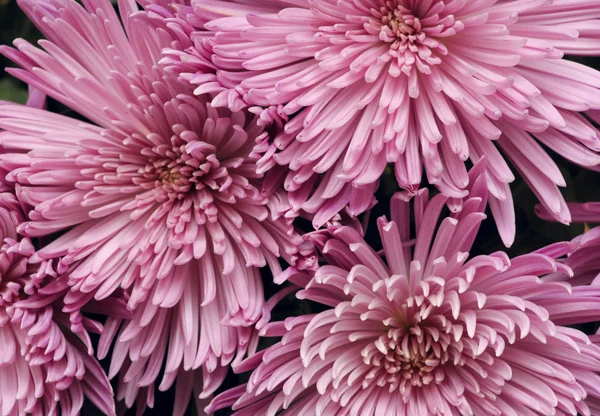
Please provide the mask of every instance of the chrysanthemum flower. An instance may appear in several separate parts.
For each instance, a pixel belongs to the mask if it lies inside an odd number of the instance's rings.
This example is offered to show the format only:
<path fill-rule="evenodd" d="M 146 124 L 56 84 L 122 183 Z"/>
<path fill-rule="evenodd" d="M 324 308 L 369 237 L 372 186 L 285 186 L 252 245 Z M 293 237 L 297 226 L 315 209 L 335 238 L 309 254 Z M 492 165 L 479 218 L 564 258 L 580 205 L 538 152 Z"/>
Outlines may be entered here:
<path fill-rule="evenodd" d="M 340 198 L 355 205 L 355 210 L 369 206 L 356 204 L 357 191 L 375 185 L 389 163 L 395 163 L 395 176 L 400 186 L 412 193 L 419 186 L 424 168 L 428 180 L 451 198 L 464 198 L 467 185 L 466 160 L 477 161 L 485 154 L 490 161 L 487 178 L 491 208 L 504 241 L 508 246 L 514 240 L 515 226 L 509 183 L 515 180 L 507 160 L 518 170 L 553 216 L 566 224 L 571 217 L 557 186 L 565 186 L 563 177 L 541 143 L 575 163 L 588 167 L 600 164 L 598 131 L 587 119 L 600 120 L 600 73 L 567 59 L 563 55 L 600 55 L 600 16 L 596 2 L 588 0 L 446 1 L 388 0 L 279 0 L 224 2 L 216 0 L 191 1 L 198 20 L 227 4 L 240 10 L 202 25 L 193 35 L 203 40 L 203 31 L 217 32 L 209 42 L 215 71 L 205 66 L 190 74 L 189 53 L 183 56 L 181 70 L 189 81 L 198 85 L 196 93 L 217 94 L 212 103 L 238 109 L 247 106 L 261 106 L 293 117 L 282 133 L 273 139 L 259 164 L 261 171 L 275 168 L 274 178 L 285 177 L 285 187 L 303 210 L 316 215 L 316 227 L 326 223 L 326 216 L 341 205 Z M 207 56 L 204 39 L 196 57 Z M 194 26 L 194 19 L 187 13 L 187 21 Z M 167 53 L 172 63 L 176 54 Z"/>
<path fill-rule="evenodd" d="M 438 217 L 446 201 L 442 194 L 428 200 L 427 191 L 418 191 L 414 205 L 416 238 L 411 240 L 409 206 L 399 194 L 392 199 L 391 221 L 380 217 L 378 224 L 383 249 L 380 256 L 354 229 L 341 226 L 313 233 L 313 239 L 325 262 L 314 272 L 290 271 L 290 279 L 304 288 L 297 296 L 325 305 L 325 311 L 269 324 L 262 332 L 267 336 L 282 336 L 281 341 L 244 361 L 237 371 L 254 369 L 247 384 L 223 393 L 215 398 L 208 411 L 232 405 L 237 415 L 466 415 L 592 415 L 600 396 L 600 348 L 593 345 L 585 334 L 566 325 L 594 321 L 600 306 L 600 289 L 596 287 L 572 287 L 565 282 L 544 282 L 544 276 L 558 271 L 569 275 L 569 269 L 549 256 L 535 253 L 511 259 L 502 252 L 470 258 L 468 254 L 480 223 L 485 217 L 485 186 L 481 177 L 472 184 L 471 197 L 465 200 L 462 212 L 442 220 L 437 230 Z"/>
<path fill-rule="evenodd" d="M 169 365 L 190 370 L 202 367 L 205 374 L 229 363 L 237 352 L 246 350 L 239 327 L 248 328 L 263 317 L 266 309 L 259 267 L 268 265 L 276 275 L 280 270 L 278 257 L 290 258 L 300 240 L 289 223 L 277 215 L 285 201 L 285 196 L 262 197 L 260 191 L 262 175 L 255 173 L 257 157 L 251 149 L 266 133 L 251 114 L 214 108 L 158 64 L 163 47 L 177 47 L 177 38 L 127 1 L 120 2 L 120 17 L 116 14 L 109 0 L 88 0 L 82 6 L 73 0 L 20 0 L 21 7 L 48 39 L 39 42 L 45 50 L 37 49 L 24 40 L 15 41 L 16 50 L 4 46 L 1 52 L 22 66 L 9 72 L 64 104 L 90 121 L 86 122 L 41 110 L 3 103 L 0 107 L 0 144 L 5 150 L 0 157 L 0 166 L 10 172 L 6 178 L 19 186 L 19 197 L 34 208 L 18 231 L 28 236 L 43 236 L 60 231 L 67 231 L 34 255 L 33 262 L 61 257 L 60 268 L 70 268 L 69 281 L 72 290 L 65 302 L 76 305 L 91 298 L 104 299 L 121 287 L 127 292 L 129 309 L 136 310 L 128 334 L 169 335 Z M 140 368 L 146 366 L 148 356 L 130 348 L 128 353 Z M 193 360 L 179 353 L 182 349 L 197 352 Z"/>
<path fill-rule="evenodd" d="M 146 12 L 160 22 L 159 25 L 168 27 L 179 40 L 175 47 L 162 49 L 164 57 L 161 61 L 166 71 L 176 75 L 181 82 L 194 86 L 196 95 L 208 93 L 212 96 L 218 95 L 226 90 L 217 77 L 219 68 L 210 60 L 214 53 L 212 49 L 213 32 L 205 30 L 198 30 L 211 20 L 230 15 L 245 16 L 248 12 L 257 13 L 277 12 L 281 5 L 276 1 L 260 6 L 238 2 L 228 2 L 212 1 L 210 9 L 202 9 L 196 15 L 193 7 L 188 4 L 163 4 L 158 0 L 145 5 Z M 377 181 L 368 185 L 360 187 L 345 186 L 341 188 L 331 188 L 328 184 L 339 172 L 331 170 L 322 176 L 312 175 L 300 190 L 287 188 L 287 196 L 290 210 L 285 213 L 287 217 L 293 218 L 300 214 L 311 219 L 316 228 L 323 225 L 339 212 L 347 208 L 352 215 L 357 215 L 365 211 L 375 203 L 374 194 L 378 185 Z M 266 172 L 267 178 L 263 183 L 262 191 L 263 195 L 271 195 L 282 188 L 289 169 L 276 163 L 272 156 L 277 152 L 271 137 L 267 136 L 258 141 L 254 150 L 262 156 L 258 163 L 258 170 L 261 174 Z M 283 111 L 283 105 L 266 107 L 249 106 L 247 111 L 259 115 L 258 124 L 272 127 L 276 132 L 280 132 L 289 118 Z M 235 91 L 227 95 L 232 101 L 228 103 L 231 108 L 242 108 L 246 106 Z M 323 194 L 327 199 L 327 203 L 323 204 Z"/>
<path fill-rule="evenodd" d="M 72 308 L 70 313 L 65 313 L 63 298 L 68 289 L 64 283 L 64 279 L 57 279 L 48 263 L 42 267 L 29 265 L 28 260 L 35 250 L 30 238 L 20 238 L 15 229 L 24 219 L 19 202 L 11 193 L 1 193 L 0 198 L 0 234 L 2 242 L 0 248 L 0 416 L 14 416 L 28 414 L 42 416 L 56 414 L 75 416 L 79 414 L 85 396 L 107 415 L 115 414 L 112 389 L 102 369 L 93 356 L 88 331 L 98 332 L 98 324 L 82 316 L 80 311 Z M 119 305 L 110 301 L 106 306 Z"/>

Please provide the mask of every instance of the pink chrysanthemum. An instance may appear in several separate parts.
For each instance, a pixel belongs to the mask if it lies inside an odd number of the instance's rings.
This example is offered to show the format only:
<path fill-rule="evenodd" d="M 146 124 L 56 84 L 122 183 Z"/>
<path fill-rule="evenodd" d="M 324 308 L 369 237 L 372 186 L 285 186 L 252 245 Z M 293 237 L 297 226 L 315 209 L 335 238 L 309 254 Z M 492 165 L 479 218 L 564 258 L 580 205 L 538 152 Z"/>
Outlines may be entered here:
<path fill-rule="evenodd" d="M 595 0 L 440 1 L 404 0 L 281 0 L 224 2 L 216 0 L 191 1 L 196 18 L 187 13 L 182 17 L 193 25 L 229 5 L 232 15 L 206 23 L 194 33 L 206 62 L 206 43 L 217 71 L 199 65 L 197 74 L 190 73 L 192 52 L 179 56 L 168 50 L 167 59 L 173 66 L 179 57 L 182 72 L 189 81 L 198 84 L 197 93 L 217 94 L 212 104 L 236 109 L 257 105 L 293 118 L 270 144 L 259 164 L 261 172 L 274 168 L 273 179 L 285 178 L 285 185 L 297 207 L 314 214 L 316 227 L 344 203 L 354 204 L 354 211 L 367 208 L 370 202 L 368 197 L 389 162 L 395 163 L 395 175 L 400 186 L 412 193 L 421 184 L 423 167 L 429 181 L 451 198 L 463 198 L 468 182 L 465 161 L 478 161 L 484 154 L 490 161 L 487 177 L 491 208 L 505 244 L 510 245 L 514 238 L 514 215 L 509 184 L 515 179 L 506 159 L 515 166 L 553 216 L 566 224 L 571 217 L 557 186 L 566 185 L 559 170 L 538 141 L 581 166 L 594 167 L 600 163 L 598 130 L 587 119 L 600 120 L 600 73 L 567 59 L 563 55 L 600 55 L 600 15 Z"/>
<path fill-rule="evenodd" d="M 107 415 L 115 414 L 112 390 L 108 380 L 99 364 L 94 358 L 88 331 L 97 332 L 102 328 L 95 322 L 83 317 L 78 310 L 71 307 L 66 314 L 63 310 L 64 304 L 62 300 L 68 290 L 64 280 L 56 277 L 48 263 L 41 268 L 27 264 L 35 249 L 30 239 L 17 236 L 16 227 L 24 220 L 19 203 L 11 193 L 1 193 L 0 198 L 0 233 L 2 242 L 0 248 L 0 416 L 14 416 L 28 414 L 41 416 L 52 415 L 75 416 L 79 414 L 85 396 Z M 108 300 L 105 306 L 118 308 L 118 303 Z"/>
<path fill-rule="evenodd" d="M 326 263 L 314 272 L 288 271 L 291 280 L 303 287 L 297 297 L 325 305 L 326 311 L 270 324 L 262 331 L 266 336 L 282 336 L 281 341 L 243 362 L 236 370 L 254 369 L 247 384 L 223 393 L 214 400 L 208 411 L 232 405 L 237 415 L 450 415 L 587 415 L 597 414 L 600 393 L 600 348 L 593 345 L 584 333 L 566 326 L 595 320 L 600 302 L 600 289 L 595 287 L 572 287 L 566 283 L 545 281 L 544 276 L 558 271 L 569 275 L 570 269 L 548 256 L 536 253 L 509 259 L 503 252 L 467 258 L 484 213 L 486 194 L 483 177 L 472 182 L 471 197 L 465 200 L 462 212 L 442 221 L 436 233 L 438 217 L 446 201 L 444 196 L 438 195 L 428 201 L 427 191 L 418 191 L 414 205 L 416 238 L 411 240 L 409 206 L 399 194 L 392 199 L 391 221 L 380 217 L 378 224 L 383 249 L 381 255 L 371 248 L 355 230 L 347 227 L 333 227 L 311 234 Z"/>
<path fill-rule="evenodd" d="M 92 124 L 45 111 L 5 103 L 0 106 L 0 143 L 5 150 L 0 157 L 0 166 L 10 172 L 6 178 L 19 186 L 19 197 L 34 208 L 19 231 L 28 236 L 41 236 L 64 230 L 68 231 L 35 254 L 33 262 L 61 257 L 60 270 L 70 267 L 68 304 L 79 304 L 92 298 L 104 299 L 120 287 L 127 292 L 129 308 L 135 315 L 127 324 L 124 350 L 135 363 L 135 378 L 151 371 L 154 383 L 164 359 L 167 363 L 165 389 L 174 379 L 168 370 L 182 367 L 186 371 L 203 368 L 204 378 L 245 351 L 251 325 L 265 318 L 266 308 L 259 268 L 268 265 L 275 274 L 280 273 L 279 256 L 290 260 L 300 239 L 286 219 L 276 217 L 286 203 L 285 196 L 262 197 L 260 191 L 262 175 L 256 173 L 257 156 L 252 150 L 255 142 L 267 134 L 251 114 L 214 108 L 158 64 L 163 47 L 179 47 L 177 40 L 167 28 L 155 28 L 156 20 L 139 11 L 133 2 L 120 1 L 120 19 L 109 0 L 88 0 L 82 6 L 73 0 L 20 0 L 21 7 L 49 40 L 39 41 L 45 52 L 22 40 L 15 41 L 16 50 L 6 47 L 0 51 L 23 68 L 8 71 L 89 119 Z M 147 337 L 168 334 L 169 349 L 158 361 L 140 349 Z M 213 389 L 219 384 L 214 380 L 206 383 Z"/>

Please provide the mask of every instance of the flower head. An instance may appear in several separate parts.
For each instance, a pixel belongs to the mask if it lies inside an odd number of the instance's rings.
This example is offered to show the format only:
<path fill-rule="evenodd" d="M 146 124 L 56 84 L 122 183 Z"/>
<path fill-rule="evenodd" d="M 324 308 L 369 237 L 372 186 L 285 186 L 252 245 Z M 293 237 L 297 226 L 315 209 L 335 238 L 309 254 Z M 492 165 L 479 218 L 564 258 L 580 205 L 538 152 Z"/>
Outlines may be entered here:
<path fill-rule="evenodd" d="M 270 324 L 262 331 L 265 336 L 282 336 L 281 341 L 242 362 L 237 371 L 254 369 L 246 385 L 223 393 L 215 398 L 208 411 L 232 405 L 237 415 L 313 414 L 320 415 L 507 415 L 594 414 L 600 395 L 595 385 L 600 381 L 600 348 L 593 345 L 585 334 L 566 325 L 595 321 L 600 299 L 600 291 L 594 287 L 573 287 L 563 282 L 545 281 L 546 276 L 558 272 L 569 275 L 570 269 L 548 256 L 536 252 L 511 259 L 502 252 L 470 258 L 468 254 L 484 214 L 486 191 L 483 177 L 472 173 L 471 197 L 465 200 L 462 212 L 443 219 L 436 232 L 436 224 L 446 201 L 442 194 L 429 199 L 426 191 L 418 191 L 414 204 L 416 238 L 411 239 L 409 205 L 400 194 L 392 198 L 391 221 L 379 217 L 378 226 L 383 250 L 379 253 L 368 245 L 360 234 L 348 227 L 336 226 L 312 234 L 315 245 L 322 255 L 324 263 L 315 271 L 289 270 L 290 280 L 303 288 L 296 296 L 325 305 L 326 311 Z"/>
<path fill-rule="evenodd" d="M 254 143 L 267 134 L 252 114 L 213 108 L 204 97 L 194 97 L 192 90 L 158 64 L 163 47 L 177 47 L 179 40 L 169 30 L 156 27 L 156 19 L 138 10 L 133 2 L 120 2 L 120 17 L 108 0 L 90 0 L 83 7 L 73 0 L 20 0 L 21 7 L 49 40 L 40 41 L 43 51 L 22 40 L 15 41 L 16 49 L 5 47 L 1 51 L 23 68 L 8 71 L 89 119 L 89 123 L 42 110 L 4 103 L 0 108 L 0 144 L 5 150 L 0 157 L 0 166 L 10 171 L 6 179 L 19 185 L 19 198 L 34 208 L 18 230 L 28 236 L 42 236 L 59 231 L 66 232 L 36 253 L 31 261 L 38 262 L 59 258 L 58 269 L 68 269 L 69 304 L 105 299 L 120 288 L 124 289 L 134 315 L 129 334 L 168 334 L 174 369 L 182 362 L 187 371 L 203 366 L 207 372 L 228 364 L 237 351 L 244 351 L 245 339 L 238 334 L 261 319 L 266 310 L 259 268 L 268 265 L 274 273 L 280 272 L 279 256 L 290 260 L 299 240 L 288 220 L 277 217 L 287 203 L 285 197 L 277 193 L 267 198 L 260 194 L 262 175 L 256 173 Z M 178 353 L 185 348 L 201 352 L 192 360 Z M 134 360 L 140 351 L 128 351 Z"/>
<path fill-rule="evenodd" d="M 451 198 L 464 198 L 469 183 L 465 161 L 477 162 L 484 154 L 489 160 L 487 178 L 491 207 L 504 242 L 509 245 L 514 238 L 514 215 L 509 184 L 515 179 L 506 159 L 514 165 L 555 218 L 567 223 L 571 217 L 557 186 L 565 186 L 562 175 L 540 142 L 570 160 L 588 168 L 600 164 L 598 132 L 588 118 L 598 120 L 600 75 L 597 71 L 565 59 L 563 55 L 600 55 L 600 37 L 592 27 L 598 23 L 597 6 L 588 0 L 532 1 L 528 0 L 487 2 L 392 0 L 253 1 L 254 12 L 234 13 L 208 22 L 192 35 L 206 39 L 205 30 L 215 33 L 208 42 L 216 71 L 205 68 L 185 77 L 198 85 L 197 93 L 217 94 L 211 103 L 237 109 L 247 106 L 260 106 L 292 118 L 270 144 L 259 164 L 261 171 L 283 166 L 285 170 L 276 174 L 302 209 L 317 216 L 316 226 L 323 225 L 334 208 L 355 200 L 357 190 L 375 186 L 389 163 L 395 163 L 395 176 L 400 186 L 412 194 L 421 185 L 423 169 L 429 181 Z M 192 1 L 192 8 L 200 19 L 222 1 Z M 369 203 L 355 206 L 355 210 L 368 208 Z M 264 7 L 277 9 L 265 13 Z"/>
<path fill-rule="evenodd" d="M 112 389 L 98 362 L 94 359 L 88 332 L 100 332 L 101 325 L 83 316 L 77 307 L 66 308 L 63 299 L 68 290 L 64 279 L 53 272 L 49 263 L 41 267 L 28 264 L 28 259 L 36 251 L 30 239 L 20 237 L 15 229 L 24 219 L 19 202 L 11 193 L 1 193 L 0 198 L 0 295 L 0 415 L 7 416 L 26 414 L 39 415 L 61 414 L 74 416 L 79 414 L 85 396 L 107 415 L 115 413 Z M 118 309 L 119 304 L 117 299 L 106 301 L 104 306 Z"/>

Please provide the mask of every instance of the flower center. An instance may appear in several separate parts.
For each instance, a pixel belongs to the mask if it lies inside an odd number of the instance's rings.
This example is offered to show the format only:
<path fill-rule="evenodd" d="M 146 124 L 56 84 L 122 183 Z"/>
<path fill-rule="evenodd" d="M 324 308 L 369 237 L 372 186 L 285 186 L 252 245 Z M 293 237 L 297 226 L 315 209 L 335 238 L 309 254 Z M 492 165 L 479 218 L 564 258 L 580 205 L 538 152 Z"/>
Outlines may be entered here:
<path fill-rule="evenodd" d="M 412 15 L 411 11 L 401 6 L 397 6 L 394 10 L 389 10 L 385 7 L 381 7 L 382 21 L 382 26 L 380 34 L 380 39 L 389 42 L 398 42 L 397 47 L 403 46 L 405 47 L 409 44 L 414 44 L 417 40 L 421 41 L 425 39 L 426 34 L 420 31 L 422 27 L 419 18 Z"/>
<path fill-rule="evenodd" d="M 374 382 L 380 386 L 388 386 L 390 391 L 399 390 L 402 394 L 411 386 L 422 386 L 443 380 L 444 376 L 440 366 L 449 360 L 448 343 L 442 342 L 437 336 L 436 331 L 427 331 L 418 326 L 407 328 L 392 328 L 374 342 L 363 349 L 362 354 L 364 363 L 373 367 L 365 377 L 363 387 L 367 386 Z"/>
<path fill-rule="evenodd" d="M 428 9 L 422 16 L 414 10 L 418 6 L 410 7 L 408 3 L 398 4 L 400 0 L 387 0 L 380 8 L 371 10 L 372 15 L 367 18 L 364 28 L 370 34 L 378 36 L 379 40 L 389 44 L 389 49 L 381 60 L 385 62 L 390 62 L 390 74 L 396 77 L 403 73 L 410 76 L 414 67 L 421 73 L 430 74 L 434 65 L 438 65 L 442 62 L 441 57 L 447 55 L 448 51 L 443 42 L 445 38 L 452 36 L 464 29 L 463 23 L 456 20 L 452 14 L 445 13 L 446 4 L 442 1 Z"/>
<path fill-rule="evenodd" d="M 188 192 L 208 187 L 212 189 L 223 189 L 229 176 L 226 168 L 222 166 L 216 155 L 217 149 L 212 145 L 199 140 L 195 134 L 188 132 L 187 136 L 193 135 L 194 137 L 187 141 L 175 135 L 172 139 L 172 145 L 161 144 L 152 148 L 143 149 L 142 153 L 148 157 L 148 162 L 146 166 L 140 169 L 140 173 L 146 181 L 146 188 L 151 186 L 165 190 L 170 196 L 179 199 L 184 197 Z"/>

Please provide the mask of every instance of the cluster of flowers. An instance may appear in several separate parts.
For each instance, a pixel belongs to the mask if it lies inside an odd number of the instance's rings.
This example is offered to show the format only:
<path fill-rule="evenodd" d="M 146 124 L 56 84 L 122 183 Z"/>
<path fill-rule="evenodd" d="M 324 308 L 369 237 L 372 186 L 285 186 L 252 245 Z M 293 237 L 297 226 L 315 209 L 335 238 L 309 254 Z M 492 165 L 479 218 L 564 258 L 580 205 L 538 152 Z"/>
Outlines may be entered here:
<path fill-rule="evenodd" d="M 600 335 L 587 335 L 580 329 L 600 320 L 600 229 L 512 259 L 502 252 L 476 256 L 468 255 L 488 207 L 503 241 L 509 247 L 515 238 L 515 217 L 509 184 L 515 179 L 509 161 L 541 201 L 537 213 L 548 220 L 600 222 L 600 204 L 567 205 L 557 188 L 566 184 L 546 148 L 583 167 L 600 170 L 600 73 L 563 56 L 600 56 L 600 9 L 598 0 L 118 0 L 117 8 L 108 0 L 19 0 L 20 6 L 45 37 L 37 47 L 19 38 L 0 52 L 16 64 L 7 71 L 31 87 L 27 105 L 0 102 L 0 415 L 79 415 L 86 399 L 107 415 L 115 415 L 117 400 L 141 414 L 155 403 L 155 391 L 175 388 L 174 415 L 183 415 L 193 397 L 199 415 L 232 408 L 236 415 L 410 415 L 600 415 Z M 381 176 L 394 176 L 400 189 L 376 221 L 378 237 L 371 247 L 364 238 Z M 320 312 L 273 321 L 270 312 L 284 297 L 291 295 L 317 304 Z M 216 394 L 229 371 L 250 374 L 246 384 Z M 77 119 L 47 111 L 48 97 L 73 110 Z M 263 284 L 266 274 L 283 289 L 265 300 Z M 302 232 L 297 226 L 299 216 L 312 222 L 313 232 Z M 268 348 L 258 348 L 262 337 L 276 337 Z M 98 361 L 110 356 L 108 372 Z"/>

